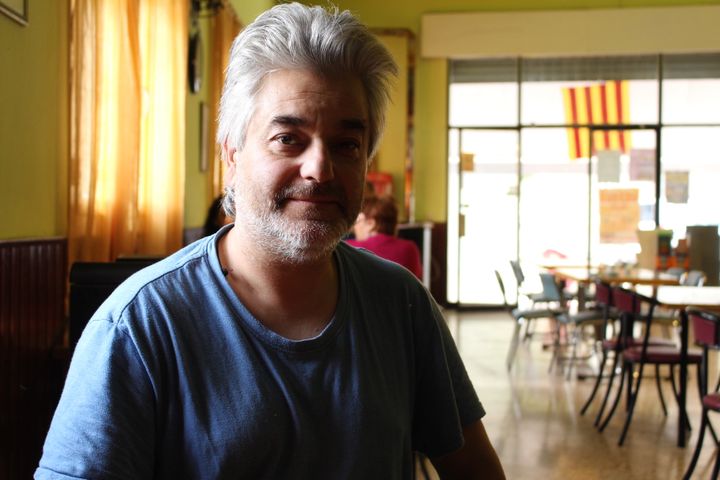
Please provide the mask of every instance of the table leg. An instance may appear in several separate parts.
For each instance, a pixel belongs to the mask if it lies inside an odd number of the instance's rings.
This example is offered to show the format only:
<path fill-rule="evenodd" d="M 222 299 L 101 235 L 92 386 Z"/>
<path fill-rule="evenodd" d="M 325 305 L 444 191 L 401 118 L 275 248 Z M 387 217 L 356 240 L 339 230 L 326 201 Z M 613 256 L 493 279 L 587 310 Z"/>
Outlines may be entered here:
<path fill-rule="evenodd" d="M 688 317 L 687 312 L 683 309 L 680 316 L 681 320 L 681 349 L 679 398 L 680 410 L 678 417 L 678 447 L 685 447 L 686 443 L 686 429 L 685 418 L 687 390 L 687 360 L 688 338 Z"/>

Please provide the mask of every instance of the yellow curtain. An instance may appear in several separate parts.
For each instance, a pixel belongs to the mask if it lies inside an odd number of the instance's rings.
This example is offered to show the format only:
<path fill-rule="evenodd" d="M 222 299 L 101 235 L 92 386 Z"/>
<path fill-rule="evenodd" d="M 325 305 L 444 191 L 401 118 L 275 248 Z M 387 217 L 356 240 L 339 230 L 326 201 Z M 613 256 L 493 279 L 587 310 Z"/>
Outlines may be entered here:
<path fill-rule="evenodd" d="M 215 143 L 216 129 L 216 122 L 224 78 L 224 74 L 229 60 L 229 51 L 233 41 L 242 28 L 242 24 L 229 4 L 224 0 L 223 7 L 211 20 L 212 41 L 211 46 L 211 58 L 209 82 L 208 146 L 207 154 L 209 159 L 208 178 L 210 184 L 208 190 L 209 194 L 208 203 L 222 192 L 223 186 L 223 166 L 220 160 L 220 153 L 219 146 Z"/>
<path fill-rule="evenodd" d="M 69 229 L 69 261 L 110 261 L 121 255 L 166 255 L 178 249 L 182 243 L 185 142 L 185 88 L 188 30 L 188 0 L 71 0 L 71 83 Z"/>

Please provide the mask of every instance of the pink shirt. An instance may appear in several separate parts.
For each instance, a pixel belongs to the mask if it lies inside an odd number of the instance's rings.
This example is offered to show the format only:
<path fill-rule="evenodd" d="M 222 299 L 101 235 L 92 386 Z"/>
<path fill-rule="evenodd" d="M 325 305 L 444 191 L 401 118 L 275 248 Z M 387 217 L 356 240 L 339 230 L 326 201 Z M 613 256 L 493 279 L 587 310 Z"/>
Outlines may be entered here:
<path fill-rule="evenodd" d="M 374 253 L 378 256 L 402 265 L 413 273 L 420 279 L 422 279 L 422 268 L 419 250 L 416 244 L 412 241 L 385 234 L 378 233 L 362 241 L 358 240 L 347 240 L 346 242 L 352 246 L 364 248 Z"/>

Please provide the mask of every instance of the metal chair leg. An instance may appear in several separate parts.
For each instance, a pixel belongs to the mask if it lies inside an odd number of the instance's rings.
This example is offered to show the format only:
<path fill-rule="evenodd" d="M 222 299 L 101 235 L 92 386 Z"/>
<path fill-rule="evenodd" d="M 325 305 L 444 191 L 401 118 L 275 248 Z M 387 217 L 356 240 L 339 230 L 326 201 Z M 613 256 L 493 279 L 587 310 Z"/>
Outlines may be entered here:
<path fill-rule="evenodd" d="M 603 373 L 607 359 L 607 351 L 603 349 L 602 355 L 599 368 L 598 375 L 590 395 L 581 409 L 580 414 L 584 415 L 587 410 L 592 402 L 598 390 L 603 377 Z"/>
<path fill-rule="evenodd" d="M 516 320 L 512 338 L 509 350 L 507 355 L 506 362 L 506 367 L 509 372 L 512 367 L 517 351 L 520 342 L 520 338 L 522 326 L 522 319 Z"/>
<path fill-rule="evenodd" d="M 675 378 L 674 370 L 673 366 L 670 366 L 670 377 L 673 393 L 677 403 L 680 407 L 680 396 L 676 385 Z M 684 419 L 686 426 L 687 430 L 692 430 L 691 424 L 686 410 L 680 412 Z M 700 381 L 700 374 L 698 368 L 698 381 Z"/>
<path fill-rule="evenodd" d="M 720 472 L 720 456 L 719 454 L 716 458 L 711 477 L 712 480 L 717 480 Z"/>
<path fill-rule="evenodd" d="M 694 453 L 690 463 L 684 475 L 683 480 L 689 480 L 695 468 L 701 451 L 704 438 L 705 431 L 706 425 L 708 425 L 707 409 L 703 408 L 702 412 L 701 423 L 697 441 L 696 446 Z"/>
<path fill-rule="evenodd" d="M 595 426 L 598 427 L 602 419 L 603 414 L 607 405 L 609 399 L 616 374 L 617 367 L 619 362 L 620 354 L 616 351 L 614 354 L 614 358 L 608 383 L 605 395 L 602 402 L 594 423 Z M 622 387 L 622 382 L 623 378 L 621 376 L 621 389 Z M 622 370 L 620 375 L 624 374 L 624 370 Z"/>
<path fill-rule="evenodd" d="M 605 419 L 598 428 L 600 432 L 604 431 L 607 425 L 613 416 L 622 396 L 625 383 L 625 378 L 628 377 L 628 382 L 632 382 L 632 369 L 627 369 L 627 364 L 623 361 L 623 366 L 621 372 L 620 384 L 612 406 L 610 411 Z"/>
<path fill-rule="evenodd" d="M 661 382 L 660 369 L 660 365 L 656 363 L 655 368 L 655 381 L 658 393 L 660 400 L 663 413 L 667 418 L 667 409 L 666 404 L 662 390 Z M 672 367 L 670 367 L 671 371 L 671 377 L 672 375 Z M 675 390 L 674 383 L 673 385 L 673 390 Z"/>
<path fill-rule="evenodd" d="M 642 381 L 643 369 L 644 365 L 642 363 L 639 368 L 639 372 L 637 382 L 635 388 L 632 387 L 633 381 L 632 379 L 633 375 L 628 375 L 629 387 L 629 403 L 626 417 L 623 429 L 618 442 L 619 447 L 623 445 L 632 419 L 637 398 Z"/>

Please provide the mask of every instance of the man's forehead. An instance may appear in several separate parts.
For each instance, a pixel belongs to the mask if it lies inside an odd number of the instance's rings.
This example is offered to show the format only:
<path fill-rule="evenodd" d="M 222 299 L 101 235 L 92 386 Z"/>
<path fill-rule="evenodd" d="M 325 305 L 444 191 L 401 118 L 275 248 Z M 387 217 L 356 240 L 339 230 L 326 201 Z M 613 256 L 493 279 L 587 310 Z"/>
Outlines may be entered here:
<path fill-rule="evenodd" d="M 266 112 L 273 122 L 275 118 L 284 118 L 290 122 L 295 117 L 297 122 L 309 121 L 312 116 L 320 114 L 331 115 L 335 121 L 340 122 L 350 128 L 367 127 L 368 107 L 365 92 L 361 81 L 357 76 L 349 74 L 319 74 L 310 70 L 277 70 L 266 76 L 256 98 L 258 107 Z"/>

